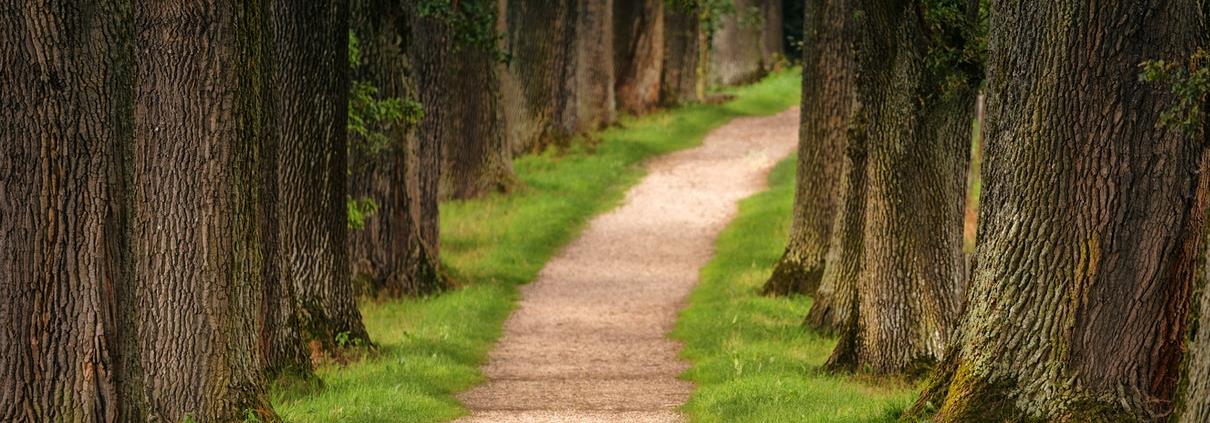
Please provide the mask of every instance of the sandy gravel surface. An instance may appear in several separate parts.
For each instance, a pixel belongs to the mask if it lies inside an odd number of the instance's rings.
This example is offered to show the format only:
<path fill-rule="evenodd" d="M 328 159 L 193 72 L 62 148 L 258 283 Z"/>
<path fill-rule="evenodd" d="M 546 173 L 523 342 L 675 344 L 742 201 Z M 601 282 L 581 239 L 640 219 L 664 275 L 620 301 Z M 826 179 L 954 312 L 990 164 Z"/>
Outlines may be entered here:
<path fill-rule="evenodd" d="M 735 216 L 738 201 L 764 188 L 769 168 L 795 150 L 799 112 L 795 108 L 771 117 L 736 119 L 708 135 L 701 146 L 657 158 L 648 164 L 648 175 L 627 194 L 623 206 L 593 219 L 582 235 L 551 260 L 533 283 L 523 287 L 519 307 L 506 322 L 503 336 L 484 369 L 488 382 L 459 396 L 473 414 L 461 422 L 671 422 L 684 420 L 677 408 L 687 400 L 693 385 L 677 378 L 689 365 L 677 356 L 680 345 L 667 336 L 686 297 L 698 280 L 699 269 L 709 260 L 717 234 Z"/>

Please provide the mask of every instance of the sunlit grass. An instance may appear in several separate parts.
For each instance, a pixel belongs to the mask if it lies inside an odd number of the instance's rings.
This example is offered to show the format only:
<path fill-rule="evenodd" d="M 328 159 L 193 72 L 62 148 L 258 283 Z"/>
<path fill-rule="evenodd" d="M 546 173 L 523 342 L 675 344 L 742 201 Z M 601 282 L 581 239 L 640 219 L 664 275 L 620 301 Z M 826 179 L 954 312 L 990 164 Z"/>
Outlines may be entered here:
<path fill-rule="evenodd" d="M 771 188 L 742 202 L 739 215 L 719 237 L 714 258 L 701 272 L 701 280 L 680 317 L 674 336 L 686 343 L 683 354 L 694 366 L 684 376 L 698 385 L 685 410 L 697 422 L 869 422 L 894 421 L 896 416 L 913 399 L 914 389 L 904 382 L 828 374 L 820 369 L 835 346 L 835 339 L 813 333 L 801 325 L 812 301 L 807 297 L 771 298 L 758 295 L 757 290 L 768 277 L 784 246 L 790 221 L 794 187 L 794 158 L 780 163 L 770 176 Z"/>
<path fill-rule="evenodd" d="M 773 114 L 799 102 L 799 75 L 795 72 L 782 72 L 754 85 L 733 90 L 737 99 L 722 105 L 693 105 L 638 118 L 625 118 L 619 127 L 608 129 L 567 149 L 519 158 L 514 164 L 523 187 L 512 193 L 468 201 L 442 203 L 442 260 L 460 288 L 433 298 L 361 305 L 369 334 L 380 349 L 376 356 L 347 366 L 327 366 L 317 370 L 326 388 L 310 393 L 279 389 L 273 392 L 275 409 L 289 422 L 423 422 L 448 420 L 466 414 L 453 395 L 483 381 L 479 368 L 500 332 L 502 323 L 516 303 L 518 285 L 533 280 L 546 261 L 577 234 L 590 217 L 615 205 L 626 190 L 643 175 L 641 163 L 652 156 L 697 145 L 707 132 L 736 116 Z"/>

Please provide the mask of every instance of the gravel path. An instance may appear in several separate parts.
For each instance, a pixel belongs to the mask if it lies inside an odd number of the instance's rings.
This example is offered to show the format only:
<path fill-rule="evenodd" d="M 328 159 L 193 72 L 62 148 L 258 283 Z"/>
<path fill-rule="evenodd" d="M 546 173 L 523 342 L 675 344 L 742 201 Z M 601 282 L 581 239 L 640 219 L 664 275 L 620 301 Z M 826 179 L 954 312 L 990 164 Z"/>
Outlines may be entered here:
<path fill-rule="evenodd" d="M 506 322 L 503 336 L 483 370 L 489 381 L 459 397 L 473 413 L 461 422 L 671 422 L 684 420 L 677 408 L 687 400 L 693 384 L 677 378 L 689 365 L 677 357 L 680 345 L 667 337 L 686 298 L 698 280 L 699 269 L 709 260 L 717 234 L 735 215 L 737 202 L 763 188 L 769 168 L 795 149 L 799 120 L 797 107 L 769 118 L 738 118 L 708 135 L 701 146 L 657 158 L 648 164 L 648 176 L 628 193 L 623 206 L 593 219 L 583 234 L 548 263 L 535 282 L 523 287 L 519 307 Z"/>

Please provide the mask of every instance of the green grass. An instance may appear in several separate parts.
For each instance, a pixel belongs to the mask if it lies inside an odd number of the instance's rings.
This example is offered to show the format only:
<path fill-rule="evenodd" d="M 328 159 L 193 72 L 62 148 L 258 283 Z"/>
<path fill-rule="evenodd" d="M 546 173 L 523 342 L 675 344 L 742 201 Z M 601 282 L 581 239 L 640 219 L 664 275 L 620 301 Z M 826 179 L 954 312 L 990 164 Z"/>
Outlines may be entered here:
<path fill-rule="evenodd" d="M 448 420 L 466 414 L 453 395 L 483 381 L 479 369 L 517 298 L 517 286 L 533 280 L 546 261 L 578 233 L 590 217 L 617 204 L 625 191 L 643 175 L 641 163 L 650 157 L 699 144 L 706 133 L 736 116 L 773 114 L 799 102 L 799 75 L 795 72 L 782 72 L 754 85 L 732 90 L 736 100 L 722 105 L 692 105 L 637 118 L 625 118 L 619 127 L 605 130 L 562 151 L 518 158 L 514 166 L 524 187 L 515 192 L 471 201 L 442 203 L 442 258 L 460 288 L 433 298 L 362 304 L 366 326 L 381 352 L 373 357 L 344 367 L 328 366 L 316 370 L 326 387 L 314 393 L 279 388 L 272 391 L 275 409 L 289 422 L 423 422 Z"/>
<path fill-rule="evenodd" d="M 794 187 L 794 161 L 793 157 L 779 164 L 770 175 L 770 189 L 743 201 L 738 216 L 717 240 L 715 258 L 701 271 L 701 280 L 680 317 L 673 336 L 685 342 L 683 354 L 694 365 L 684 376 L 698 385 L 685 409 L 695 422 L 868 422 L 893 421 L 900 410 L 908 406 L 916 390 L 902 381 L 866 379 L 826 373 L 820 369 L 835 345 L 834 339 L 813 333 L 800 325 L 811 304 L 809 297 L 771 298 L 759 296 L 757 290 L 769 276 L 783 249 L 790 221 Z"/>

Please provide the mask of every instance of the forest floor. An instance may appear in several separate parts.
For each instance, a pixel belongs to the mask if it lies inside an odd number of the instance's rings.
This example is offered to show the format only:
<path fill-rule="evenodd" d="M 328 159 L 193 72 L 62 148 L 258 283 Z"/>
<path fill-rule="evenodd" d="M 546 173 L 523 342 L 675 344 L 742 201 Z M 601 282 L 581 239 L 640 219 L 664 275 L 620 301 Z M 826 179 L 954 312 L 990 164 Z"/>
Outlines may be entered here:
<path fill-rule="evenodd" d="M 698 281 L 699 270 L 712 256 L 715 238 L 736 213 L 738 201 L 764 188 L 769 169 L 795 149 L 799 122 L 797 107 L 773 116 L 738 118 L 709 134 L 701 146 L 660 157 L 647 164 L 647 176 L 627 194 L 622 206 L 593 219 L 582 235 L 549 261 L 534 283 L 522 287 L 519 307 L 505 323 L 503 335 L 484 370 L 489 382 L 460 396 L 473 413 L 465 422 L 605 421 L 654 422 L 681 421 L 679 408 L 688 398 L 694 386 L 678 377 L 689 365 L 678 358 L 679 344 L 668 337 L 685 299 Z"/>
<path fill-rule="evenodd" d="M 513 163 L 522 186 L 513 192 L 467 201 L 441 203 L 441 254 L 445 267 L 460 288 L 428 298 L 361 303 L 361 311 L 377 352 L 365 359 L 344 365 L 330 364 L 317 368 L 323 388 L 276 387 L 271 391 L 275 409 L 288 422 L 445 422 L 469 413 L 454 395 L 485 381 L 480 369 L 501 333 L 503 323 L 515 306 L 520 286 L 535 280 L 543 266 L 584 229 L 590 218 L 619 204 L 628 188 L 642 180 L 645 162 L 654 157 L 697 146 L 710 131 L 737 117 L 774 115 L 799 102 L 800 73 L 779 72 L 753 85 L 725 90 L 736 97 L 725 104 L 697 104 L 624 119 L 618 126 L 589 136 L 565 148 L 517 158 Z"/>

